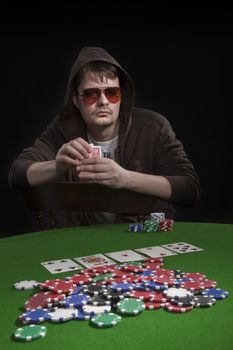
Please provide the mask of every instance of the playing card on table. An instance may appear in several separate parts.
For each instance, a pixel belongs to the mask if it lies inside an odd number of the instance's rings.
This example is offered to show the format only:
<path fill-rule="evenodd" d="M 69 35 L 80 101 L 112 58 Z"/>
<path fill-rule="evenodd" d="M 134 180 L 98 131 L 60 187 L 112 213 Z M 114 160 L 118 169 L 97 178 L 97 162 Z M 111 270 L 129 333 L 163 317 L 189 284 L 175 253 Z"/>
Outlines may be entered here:
<path fill-rule="evenodd" d="M 115 263 L 110 259 L 102 254 L 96 254 L 94 255 L 79 257 L 74 258 L 74 260 L 78 261 L 80 263 L 84 266 L 88 268 L 105 265 L 110 265 Z"/>
<path fill-rule="evenodd" d="M 162 246 L 174 252 L 181 253 L 188 253 L 201 251 L 205 250 L 201 248 L 185 242 L 176 242 L 178 243 L 174 243 L 163 245 Z"/>
<path fill-rule="evenodd" d="M 160 257 L 164 257 L 174 255 L 178 255 L 174 252 L 173 252 L 170 250 L 163 248 L 160 246 L 153 246 L 151 247 L 147 247 L 143 248 L 135 249 L 136 251 L 144 254 L 150 257 L 155 258 Z"/>
<path fill-rule="evenodd" d="M 101 146 L 94 146 L 92 143 L 91 146 L 91 150 L 90 157 L 92 158 L 97 157 L 101 157 Z"/>
<path fill-rule="evenodd" d="M 82 269 L 82 267 L 78 264 L 70 259 L 61 259 L 59 260 L 53 260 L 51 261 L 41 262 L 41 265 L 45 267 L 49 272 L 53 274 L 71 271 Z"/>
<path fill-rule="evenodd" d="M 107 255 L 115 260 L 119 262 L 123 262 L 134 261 L 143 260 L 144 258 L 142 255 L 137 253 L 137 252 L 130 250 L 122 250 L 124 251 L 120 251 L 107 253 L 105 254 Z"/>

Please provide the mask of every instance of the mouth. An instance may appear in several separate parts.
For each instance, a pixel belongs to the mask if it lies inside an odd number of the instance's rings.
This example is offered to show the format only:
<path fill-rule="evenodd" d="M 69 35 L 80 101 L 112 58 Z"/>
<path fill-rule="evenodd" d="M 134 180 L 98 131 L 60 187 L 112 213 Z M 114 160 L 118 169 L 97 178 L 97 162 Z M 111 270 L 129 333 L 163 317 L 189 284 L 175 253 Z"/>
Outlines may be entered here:
<path fill-rule="evenodd" d="M 109 111 L 99 111 L 95 113 L 97 114 L 95 115 L 102 116 L 107 116 L 111 114 Z"/>

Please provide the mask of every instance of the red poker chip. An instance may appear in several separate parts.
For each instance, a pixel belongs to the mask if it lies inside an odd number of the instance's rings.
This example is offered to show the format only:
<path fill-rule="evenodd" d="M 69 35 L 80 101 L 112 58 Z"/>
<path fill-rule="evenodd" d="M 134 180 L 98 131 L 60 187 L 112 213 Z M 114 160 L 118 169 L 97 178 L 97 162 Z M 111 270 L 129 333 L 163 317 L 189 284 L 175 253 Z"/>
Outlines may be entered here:
<path fill-rule="evenodd" d="M 175 275 L 175 274 L 174 270 L 164 269 L 159 268 L 159 269 L 156 270 L 157 277 L 158 276 L 162 276 L 160 275 L 165 276 L 170 276 L 174 277 Z"/>
<path fill-rule="evenodd" d="M 124 264 L 123 269 L 127 271 L 136 273 L 139 272 L 143 272 L 144 270 L 145 269 L 137 265 L 125 265 Z"/>
<path fill-rule="evenodd" d="M 155 276 L 153 280 L 158 283 L 161 284 L 162 284 L 166 285 L 171 286 L 175 285 L 176 281 L 177 280 L 169 276 L 162 275 L 157 277 Z"/>
<path fill-rule="evenodd" d="M 158 263 L 163 262 L 163 258 L 145 258 L 143 261 L 143 263 Z"/>
<path fill-rule="evenodd" d="M 205 275 L 201 273 L 197 272 L 193 273 L 195 272 L 191 273 L 185 273 L 183 277 L 192 278 L 190 279 L 198 280 L 202 280 L 206 278 L 206 275 Z"/>
<path fill-rule="evenodd" d="M 165 305 L 163 303 L 149 302 L 146 301 L 144 304 L 145 304 L 145 308 L 148 310 L 155 310 L 159 309 Z"/>
<path fill-rule="evenodd" d="M 202 281 L 198 280 L 200 281 L 195 280 L 194 281 L 190 281 L 182 282 L 180 285 L 181 287 L 195 292 L 205 289 L 205 287 Z"/>
<path fill-rule="evenodd" d="M 193 309 L 193 305 L 185 306 L 180 306 L 173 304 L 169 302 L 168 302 L 164 304 L 164 309 L 171 312 L 178 313 L 182 313 L 190 311 Z"/>
<path fill-rule="evenodd" d="M 92 280 L 92 278 L 87 275 L 79 275 L 75 274 L 75 275 L 68 277 L 67 280 L 77 285 L 81 285 L 90 283 Z"/>
<path fill-rule="evenodd" d="M 110 264 L 112 265 L 107 265 L 97 266 L 92 268 L 88 268 L 93 272 L 96 273 L 100 273 L 102 274 L 112 272 L 112 271 L 116 266 L 116 264 Z"/>
<path fill-rule="evenodd" d="M 205 279 L 200 281 L 202 282 L 202 285 L 203 283 L 205 289 L 210 288 L 215 288 L 217 285 L 217 281 Z"/>
<path fill-rule="evenodd" d="M 153 294 L 149 291 L 144 291 L 136 290 L 132 290 L 134 291 L 130 292 L 130 297 L 142 300 L 151 300 L 153 298 Z"/>
<path fill-rule="evenodd" d="M 163 263 L 143 263 L 143 267 L 144 267 L 149 270 L 153 271 L 157 271 L 156 270 L 161 268 L 163 265 Z"/>
<path fill-rule="evenodd" d="M 151 297 L 150 301 L 152 302 L 159 303 L 163 303 L 167 302 L 168 299 L 167 298 L 164 294 L 163 292 L 151 292 Z"/>
<path fill-rule="evenodd" d="M 72 282 L 63 280 L 56 279 L 54 280 L 48 280 L 43 283 L 43 286 L 49 290 L 56 292 L 54 293 L 63 294 L 69 294 L 73 292 L 76 287 L 77 286 L 73 283 Z"/>
<path fill-rule="evenodd" d="M 35 294 L 31 297 L 25 302 L 24 306 L 27 311 L 34 309 L 39 309 L 51 307 L 53 305 L 49 304 L 49 302 L 47 297 L 47 293 L 49 292 L 40 292 Z"/>

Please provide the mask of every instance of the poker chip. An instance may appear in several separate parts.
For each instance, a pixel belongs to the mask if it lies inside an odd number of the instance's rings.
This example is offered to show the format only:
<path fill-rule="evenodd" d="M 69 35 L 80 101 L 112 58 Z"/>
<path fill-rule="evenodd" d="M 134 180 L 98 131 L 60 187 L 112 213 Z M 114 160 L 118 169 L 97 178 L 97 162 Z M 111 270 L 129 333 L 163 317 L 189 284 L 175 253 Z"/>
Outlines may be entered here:
<path fill-rule="evenodd" d="M 193 296 L 193 294 L 192 292 L 187 290 L 188 289 L 180 288 L 176 288 L 172 287 L 165 290 L 162 292 L 170 299 L 175 298 L 182 299 L 187 297 L 188 296 Z"/>
<path fill-rule="evenodd" d="M 110 287 L 113 291 L 124 292 L 132 291 L 134 287 L 134 285 L 130 283 L 125 282 L 125 283 L 123 282 L 121 283 L 113 283 Z"/>
<path fill-rule="evenodd" d="M 229 292 L 225 290 L 218 288 L 209 288 L 211 289 L 207 289 L 203 291 L 202 292 L 203 295 L 207 295 L 211 297 L 212 297 L 217 300 L 221 300 L 227 298 L 229 296 Z"/>
<path fill-rule="evenodd" d="M 101 306 L 97 306 L 88 304 L 83 306 L 83 311 L 85 314 L 92 315 L 96 315 L 102 313 L 110 312 L 111 310 L 111 306 L 109 305 Z"/>
<path fill-rule="evenodd" d="M 144 223 L 143 229 L 145 230 L 143 231 L 150 232 L 155 232 L 157 231 L 159 226 L 159 222 L 153 219 L 149 219 L 151 220 L 146 220 Z"/>
<path fill-rule="evenodd" d="M 24 306 L 26 310 L 38 309 L 47 308 L 51 306 L 50 302 L 48 300 L 47 296 L 47 292 L 40 292 L 35 294 L 26 301 Z"/>
<path fill-rule="evenodd" d="M 131 232 L 142 232 L 144 227 L 143 228 L 143 224 L 139 223 L 133 223 L 129 225 L 128 231 Z"/>
<path fill-rule="evenodd" d="M 163 212 L 153 212 L 155 213 L 150 213 L 150 218 L 153 220 L 157 220 L 159 222 L 163 220 L 165 220 L 165 213 Z"/>
<path fill-rule="evenodd" d="M 21 280 L 23 281 L 17 282 L 14 284 L 14 288 L 18 290 L 29 290 L 37 287 L 38 286 L 38 282 L 34 280 Z"/>
<path fill-rule="evenodd" d="M 78 308 L 77 307 L 76 313 L 73 319 L 76 320 L 82 321 L 86 320 L 90 320 L 91 316 L 87 314 L 85 314 L 82 308 L 82 307 Z"/>
<path fill-rule="evenodd" d="M 25 313 L 22 314 L 19 318 L 22 323 L 29 324 L 41 323 L 50 319 L 50 316 L 48 312 L 48 309 L 33 309 L 35 310 L 30 310 Z"/>
<path fill-rule="evenodd" d="M 79 275 L 75 274 L 75 275 L 68 277 L 66 277 L 67 280 L 77 285 L 81 285 L 90 283 L 91 281 L 92 283 L 92 278 L 87 275 Z"/>
<path fill-rule="evenodd" d="M 207 295 L 198 295 L 196 296 L 195 296 L 193 300 L 194 300 L 194 306 L 197 307 L 209 307 L 215 305 L 216 301 L 216 299 Z"/>
<path fill-rule="evenodd" d="M 188 306 L 193 305 L 193 307 L 195 303 L 194 301 L 194 297 L 192 296 L 187 296 L 184 298 L 180 299 L 176 297 L 171 299 L 171 303 L 179 306 Z"/>
<path fill-rule="evenodd" d="M 165 310 L 176 313 L 184 313 L 192 310 L 193 309 L 193 305 L 185 306 L 181 306 L 173 304 L 169 302 L 168 302 L 164 304 L 164 310 Z"/>
<path fill-rule="evenodd" d="M 147 301 L 145 303 L 145 308 L 148 310 L 156 310 L 162 308 L 164 305 L 164 303 L 155 302 L 151 302 Z"/>
<path fill-rule="evenodd" d="M 17 329 L 14 334 L 14 337 L 19 340 L 28 342 L 45 336 L 47 332 L 47 328 L 45 326 L 41 326 L 32 324 L 32 325 L 25 326 Z"/>
<path fill-rule="evenodd" d="M 71 320 L 75 318 L 77 314 L 77 309 L 71 308 L 66 308 L 60 307 L 62 308 L 57 308 L 49 312 L 50 320 L 51 322 L 62 323 Z"/>
<path fill-rule="evenodd" d="M 105 299 L 104 296 L 98 296 L 100 295 L 96 296 L 90 297 L 90 301 L 89 299 L 88 303 L 96 306 L 101 306 L 110 305 L 111 303 L 111 301 Z"/>
<path fill-rule="evenodd" d="M 145 308 L 145 306 L 144 302 L 138 299 L 134 299 L 126 298 L 117 303 L 117 311 L 120 313 L 127 315 L 137 315 L 142 312 Z"/>
<path fill-rule="evenodd" d="M 76 308 L 80 306 L 84 305 L 91 301 L 91 299 L 90 295 L 84 294 L 74 294 L 70 296 L 69 296 L 63 301 L 62 305 L 67 308 L 71 308 L 75 307 Z"/>
<path fill-rule="evenodd" d="M 104 293 L 105 290 L 106 292 L 106 288 L 103 287 L 103 286 L 95 284 L 91 284 L 89 285 L 88 285 L 84 287 L 83 288 L 83 292 L 88 294 L 92 296 L 96 296 Z"/>
<path fill-rule="evenodd" d="M 122 299 L 124 299 L 125 295 L 124 293 L 118 291 L 114 291 L 108 290 L 103 293 L 104 296 L 107 300 L 118 301 Z"/>
<path fill-rule="evenodd" d="M 102 314 L 99 314 L 91 318 L 91 324 L 97 327 L 102 328 L 112 327 L 117 325 L 121 322 L 122 318 L 122 317 L 114 313 L 106 313 Z"/>

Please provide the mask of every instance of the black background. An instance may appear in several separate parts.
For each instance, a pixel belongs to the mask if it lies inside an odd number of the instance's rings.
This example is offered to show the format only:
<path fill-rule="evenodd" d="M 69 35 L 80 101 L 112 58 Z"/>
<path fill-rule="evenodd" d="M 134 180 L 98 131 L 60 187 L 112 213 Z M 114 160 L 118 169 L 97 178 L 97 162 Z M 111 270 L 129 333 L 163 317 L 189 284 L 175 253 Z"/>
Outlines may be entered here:
<path fill-rule="evenodd" d="M 20 194 L 9 189 L 7 177 L 10 165 L 23 148 L 29 146 L 58 112 L 61 106 L 70 68 L 80 49 L 84 46 L 102 46 L 122 64 L 134 80 L 136 88 L 136 105 L 158 111 L 169 119 L 178 138 L 183 142 L 190 159 L 193 163 L 200 178 L 202 189 L 201 200 L 196 208 L 178 208 L 177 220 L 211 222 L 233 223 L 232 184 L 232 70 L 232 11 L 221 3 L 222 7 L 172 7 L 166 2 L 153 8 L 146 1 L 139 5 L 128 3 L 124 4 L 103 1 L 80 6 L 77 2 L 50 2 L 49 6 L 34 2 L 31 6 L 15 6 L 7 7 L 1 11 L 1 152 L 1 207 L 0 236 L 18 234 L 34 230 L 34 219 L 22 199 Z"/>

